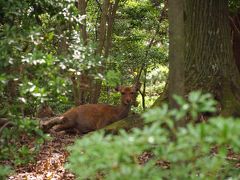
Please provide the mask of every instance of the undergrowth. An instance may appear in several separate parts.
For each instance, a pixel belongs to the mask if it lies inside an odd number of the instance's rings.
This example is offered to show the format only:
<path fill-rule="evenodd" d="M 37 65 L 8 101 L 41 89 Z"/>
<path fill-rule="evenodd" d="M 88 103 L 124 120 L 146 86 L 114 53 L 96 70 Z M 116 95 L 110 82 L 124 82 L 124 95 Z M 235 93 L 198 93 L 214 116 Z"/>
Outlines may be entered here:
<path fill-rule="evenodd" d="M 42 144 L 47 137 L 39 128 L 38 121 L 27 118 L 22 118 L 18 116 L 11 116 L 10 122 L 12 127 L 8 128 L 3 128 L 0 133 L 0 160 L 1 164 L 8 164 L 9 166 L 3 165 L 5 166 L 0 166 L 0 179 L 7 175 L 10 172 L 11 166 L 14 167 L 26 164 L 34 160 L 35 156 L 39 153 L 40 148 Z"/>
<path fill-rule="evenodd" d="M 70 147 L 70 153 L 69 160 L 65 167 L 75 173 L 78 179 L 94 179 L 100 176 L 105 179 L 122 179 L 180 179 L 221 179 L 230 178 L 234 179 L 239 178 L 239 170 L 234 167 L 233 162 L 226 159 L 227 151 L 230 147 L 235 152 L 239 150 L 240 144 L 239 140 L 240 136 L 240 120 L 230 117 L 226 118 L 219 116 L 209 118 L 208 122 L 200 123 L 195 123 L 201 113 L 207 112 L 212 113 L 216 111 L 216 102 L 210 94 L 203 94 L 199 91 L 190 93 L 187 100 L 181 97 L 175 96 L 176 102 L 180 105 L 180 109 L 169 109 L 166 104 L 158 108 L 152 109 L 143 114 L 146 124 L 143 129 L 134 129 L 129 133 L 121 129 L 118 136 L 110 135 L 105 135 L 103 131 L 94 133 L 76 141 L 74 145 Z M 140 164 L 138 158 L 143 152 L 152 152 L 154 155 L 145 165 Z M 175 123 L 187 117 L 191 120 L 186 126 L 177 128 Z M 166 169 L 156 165 L 158 160 L 170 161 L 170 168 Z M 217 147 L 215 153 L 211 152 L 213 147 Z"/>

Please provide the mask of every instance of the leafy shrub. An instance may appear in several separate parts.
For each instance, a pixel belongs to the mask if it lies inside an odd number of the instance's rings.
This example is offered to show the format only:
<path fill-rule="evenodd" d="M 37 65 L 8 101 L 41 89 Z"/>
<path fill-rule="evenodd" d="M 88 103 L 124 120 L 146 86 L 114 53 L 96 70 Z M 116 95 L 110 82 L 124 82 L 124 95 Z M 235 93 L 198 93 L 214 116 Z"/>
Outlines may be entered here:
<path fill-rule="evenodd" d="M 180 106 L 180 109 L 169 110 L 167 105 L 146 112 L 143 116 L 148 124 L 142 129 L 134 129 L 129 133 L 123 130 L 121 130 L 118 136 L 108 135 L 104 136 L 104 132 L 96 132 L 76 141 L 74 145 L 70 147 L 70 154 L 69 161 L 66 167 L 76 174 L 78 178 L 83 179 L 88 178 L 93 179 L 97 176 L 102 176 L 106 179 L 158 179 L 162 178 L 173 179 L 194 179 L 198 178 L 202 179 L 229 178 L 235 178 L 239 177 L 238 170 L 233 167 L 230 161 L 226 160 L 227 147 L 231 147 L 235 150 L 239 150 L 240 144 L 239 140 L 240 136 L 239 127 L 240 129 L 240 123 L 237 119 L 231 118 L 216 117 L 210 118 L 208 122 L 196 124 L 192 121 L 188 123 L 186 127 L 175 128 L 174 123 L 189 115 L 195 120 L 201 112 L 214 112 L 216 103 L 212 98 L 210 94 L 203 94 L 200 92 L 191 92 L 187 100 L 180 97 L 175 97 Z M 155 155 L 142 166 L 137 158 L 143 153 L 151 151 Z M 158 160 L 170 161 L 170 168 L 168 169 L 156 165 Z M 215 154 L 211 153 L 211 149 L 217 145 L 218 150 Z M 176 140 L 171 139 L 174 132 Z M 163 128 L 163 124 L 168 126 L 168 128 Z"/>
<path fill-rule="evenodd" d="M 8 176 L 7 175 L 11 173 L 11 168 L 8 166 L 1 166 L 0 164 L 0 179 L 4 179 Z"/>
<path fill-rule="evenodd" d="M 0 138 L 0 159 L 1 161 L 6 160 L 10 161 L 14 166 L 22 164 L 25 164 L 34 159 L 35 155 L 39 152 L 41 144 L 43 143 L 46 137 L 40 129 L 39 129 L 37 121 L 32 120 L 27 118 L 23 119 L 21 118 L 15 117 L 13 121 L 12 120 L 13 125 L 14 126 L 10 128 L 6 128 L 2 129 Z"/>

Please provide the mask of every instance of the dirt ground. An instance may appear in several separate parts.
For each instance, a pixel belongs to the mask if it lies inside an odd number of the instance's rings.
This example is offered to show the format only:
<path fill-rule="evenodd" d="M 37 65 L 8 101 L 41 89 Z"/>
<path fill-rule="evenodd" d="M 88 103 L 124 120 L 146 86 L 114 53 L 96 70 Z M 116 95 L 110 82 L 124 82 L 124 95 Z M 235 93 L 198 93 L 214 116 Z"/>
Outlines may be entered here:
<path fill-rule="evenodd" d="M 63 134 L 65 135 L 60 135 L 54 136 L 53 134 L 53 139 L 49 141 L 47 141 L 43 144 L 40 152 L 36 159 L 35 163 L 31 163 L 26 166 L 21 166 L 16 169 L 15 170 L 15 174 L 12 175 L 7 179 L 12 180 L 70 180 L 75 179 L 74 175 L 67 171 L 64 167 L 64 163 L 66 162 L 68 155 L 66 148 L 73 143 L 76 138 L 80 137 L 76 135 L 71 135 Z"/>

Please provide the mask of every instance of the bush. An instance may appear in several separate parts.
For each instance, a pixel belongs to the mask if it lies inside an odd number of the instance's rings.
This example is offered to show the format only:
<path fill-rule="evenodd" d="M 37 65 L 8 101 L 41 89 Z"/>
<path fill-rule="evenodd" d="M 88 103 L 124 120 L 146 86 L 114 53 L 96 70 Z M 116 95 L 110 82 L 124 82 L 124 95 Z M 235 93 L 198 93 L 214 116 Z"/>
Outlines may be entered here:
<path fill-rule="evenodd" d="M 31 120 L 33 119 L 14 117 L 12 122 L 13 126 L 14 127 L 8 128 L 6 128 L 2 129 L 0 138 L 0 161 L 6 161 L 4 160 L 10 161 L 12 165 L 16 166 L 18 165 L 25 164 L 33 160 L 34 160 L 35 155 L 37 155 L 40 149 L 40 147 L 46 137 L 40 129 L 39 129 L 37 121 Z"/>
<path fill-rule="evenodd" d="M 11 168 L 8 166 L 1 166 L 0 164 L 0 179 L 4 179 L 8 176 L 7 175 L 11 173 Z"/>
<path fill-rule="evenodd" d="M 104 137 L 104 132 L 96 132 L 76 141 L 74 145 L 70 147 L 70 152 L 69 161 L 66 167 L 76 174 L 79 179 L 102 177 L 106 179 L 157 179 L 161 178 L 174 179 L 178 178 L 185 179 L 208 179 L 239 178 L 239 173 L 226 158 L 227 148 L 230 147 L 235 150 L 239 150 L 240 144 L 239 140 L 240 136 L 240 123 L 237 119 L 218 117 L 210 118 L 207 123 L 203 123 L 195 124 L 193 120 L 197 119 L 199 113 L 206 112 L 214 112 L 216 103 L 212 98 L 210 94 L 203 94 L 200 92 L 192 92 L 188 97 L 188 101 L 180 97 L 174 97 L 182 108 L 178 109 L 169 110 L 166 104 L 161 107 L 150 110 L 143 115 L 148 125 L 141 129 L 133 129 L 129 134 L 122 129 L 118 136 L 108 135 Z M 186 127 L 175 128 L 174 123 L 189 115 L 193 121 L 188 123 Z M 138 158 L 143 152 L 150 152 L 154 154 L 145 165 L 141 165 Z M 156 165 L 159 160 L 170 161 L 170 168 L 168 169 Z M 213 147 L 218 147 L 218 151 L 215 154 L 210 152 Z M 168 127 L 163 129 L 163 124 Z M 173 135 L 177 138 L 172 140 Z"/>

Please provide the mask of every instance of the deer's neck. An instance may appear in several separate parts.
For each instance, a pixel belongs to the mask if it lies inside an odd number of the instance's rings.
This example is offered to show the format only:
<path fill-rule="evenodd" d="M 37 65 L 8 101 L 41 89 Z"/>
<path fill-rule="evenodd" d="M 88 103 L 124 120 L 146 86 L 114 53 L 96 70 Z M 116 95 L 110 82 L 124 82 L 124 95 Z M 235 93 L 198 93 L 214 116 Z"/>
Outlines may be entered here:
<path fill-rule="evenodd" d="M 122 119 L 128 116 L 128 114 L 131 108 L 131 105 L 128 105 L 122 104 L 118 106 L 118 115 L 119 119 Z"/>

